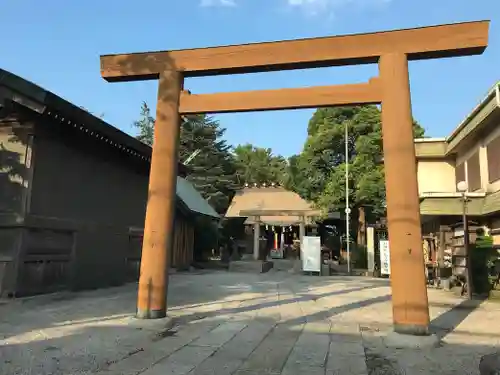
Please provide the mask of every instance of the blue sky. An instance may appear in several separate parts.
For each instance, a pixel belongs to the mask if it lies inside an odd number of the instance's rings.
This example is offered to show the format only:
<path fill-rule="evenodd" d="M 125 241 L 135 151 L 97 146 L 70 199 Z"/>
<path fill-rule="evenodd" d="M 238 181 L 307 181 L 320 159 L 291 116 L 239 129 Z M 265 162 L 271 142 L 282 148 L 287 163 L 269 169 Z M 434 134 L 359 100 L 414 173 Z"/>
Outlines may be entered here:
<path fill-rule="evenodd" d="M 94 113 L 104 113 L 106 121 L 133 135 L 131 124 L 138 116 L 142 100 L 154 107 L 157 82 L 107 83 L 100 77 L 99 55 L 103 54 L 175 49 L 355 33 L 484 19 L 492 19 L 489 48 L 482 56 L 415 62 L 410 65 L 413 110 L 415 118 L 423 125 L 430 136 L 446 136 L 468 114 L 500 76 L 500 0 L 192 0 L 106 0 L 69 1 L 65 0 L 0 0 L 2 46 L 0 54 L 0 67 L 34 82 L 78 105 L 84 106 Z M 271 147 L 275 152 L 287 156 L 300 151 L 305 139 L 307 124 L 312 112 L 307 110 L 223 115 L 217 117 L 227 130 L 226 138 L 233 144 L 249 142 L 262 147 Z M 378 74 L 375 66 L 334 68 L 222 77 L 188 79 L 185 87 L 195 93 L 307 86 L 362 82 Z"/>

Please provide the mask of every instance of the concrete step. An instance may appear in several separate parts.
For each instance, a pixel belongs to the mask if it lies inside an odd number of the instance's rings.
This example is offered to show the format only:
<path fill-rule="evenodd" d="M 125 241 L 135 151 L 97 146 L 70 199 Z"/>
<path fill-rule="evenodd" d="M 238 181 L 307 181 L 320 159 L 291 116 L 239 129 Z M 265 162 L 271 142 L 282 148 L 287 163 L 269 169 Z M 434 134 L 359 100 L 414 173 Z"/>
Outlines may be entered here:
<path fill-rule="evenodd" d="M 229 265 L 229 271 L 232 272 L 255 273 L 265 273 L 269 271 L 273 266 L 273 261 L 267 261 L 245 260 L 241 260 L 239 261 L 231 261 Z"/>
<path fill-rule="evenodd" d="M 295 262 L 297 261 L 290 259 L 272 259 L 273 265 L 273 270 L 280 271 L 288 271 L 294 268 Z"/>

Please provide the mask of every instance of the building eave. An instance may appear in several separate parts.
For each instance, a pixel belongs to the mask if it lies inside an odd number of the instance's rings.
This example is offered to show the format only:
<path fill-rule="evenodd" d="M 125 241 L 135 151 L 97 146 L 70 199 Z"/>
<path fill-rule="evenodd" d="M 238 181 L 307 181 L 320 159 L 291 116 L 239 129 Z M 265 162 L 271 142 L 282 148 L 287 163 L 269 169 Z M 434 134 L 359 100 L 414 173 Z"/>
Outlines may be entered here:
<path fill-rule="evenodd" d="M 463 214 L 463 201 L 460 193 L 451 193 L 447 194 L 442 193 L 434 195 L 420 195 L 420 211 L 421 215 L 438 216 L 455 216 Z M 467 197 L 468 198 L 467 209 L 467 214 L 471 216 L 486 216 L 500 212 L 500 191 L 491 194 L 479 193 L 469 193 Z"/>
<path fill-rule="evenodd" d="M 40 114 L 52 117 L 64 122 L 69 126 L 77 127 L 85 132 L 95 134 L 95 137 L 105 142 L 111 147 L 115 147 L 125 152 L 130 156 L 135 156 L 144 160 L 150 163 L 152 150 L 150 146 L 131 136 L 82 108 L 43 88 L 25 79 L 5 70 L 0 69 L 0 102 L 4 103 L 10 101 L 28 108 Z M 185 176 L 188 172 L 188 168 L 181 163 L 178 163 L 178 173 Z"/>
<path fill-rule="evenodd" d="M 498 81 L 488 90 L 487 94 L 479 103 L 465 118 L 452 132 L 445 141 L 450 142 L 459 135 L 459 134 L 470 121 L 473 117 L 474 118 L 487 103 L 493 99 L 499 104 L 500 99 L 498 96 L 498 88 L 500 85 L 500 81 Z"/>
<path fill-rule="evenodd" d="M 415 151 L 417 159 L 427 159 L 444 158 L 446 155 L 447 147 L 447 143 L 445 138 L 419 138 L 415 140 Z"/>
<path fill-rule="evenodd" d="M 470 140 L 474 140 L 475 135 L 488 125 L 488 119 L 494 118 L 491 115 L 496 115 L 500 116 L 500 80 L 492 86 L 486 95 L 480 102 L 453 131 L 447 138 L 427 138 L 415 139 L 415 151 L 417 159 L 441 159 L 451 157 L 466 143 Z"/>
<path fill-rule="evenodd" d="M 499 92 L 500 80 L 489 90 L 487 94 L 473 110 L 459 125 L 446 140 L 447 144 L 447 149 L 446 154 L 449 155 L 456 153 L 458 149 L 470 140 L 474 139 L 476 134 L 484 128 L 488 123 L 488 119 L 491 119 L 494 114 L 500 115 L 500 97 Z"/>

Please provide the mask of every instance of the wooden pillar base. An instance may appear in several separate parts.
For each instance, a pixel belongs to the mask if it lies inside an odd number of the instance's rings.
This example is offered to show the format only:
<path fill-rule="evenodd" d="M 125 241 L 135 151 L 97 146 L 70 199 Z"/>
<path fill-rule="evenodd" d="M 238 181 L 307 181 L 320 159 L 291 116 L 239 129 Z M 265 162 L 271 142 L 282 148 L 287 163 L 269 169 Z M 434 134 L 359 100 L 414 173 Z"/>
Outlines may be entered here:
<path fill-rule="evenodd" d="M 426 336 L 430 335 L 430 333 L 428 325 L 422 325 L 418 324 L 414 325 L 410 324 L 406 324 L 394 323 L 393 328 L 396 333 L 417 336 Z"/>
<path fill-rule="evenodd" d="M 141 319 L 161 319 L 166 317 L 167 316 L 166 311 L 166 309 L 158 310 L 147 310 L 137 309 L 136 316 L 136 318 Z"/>

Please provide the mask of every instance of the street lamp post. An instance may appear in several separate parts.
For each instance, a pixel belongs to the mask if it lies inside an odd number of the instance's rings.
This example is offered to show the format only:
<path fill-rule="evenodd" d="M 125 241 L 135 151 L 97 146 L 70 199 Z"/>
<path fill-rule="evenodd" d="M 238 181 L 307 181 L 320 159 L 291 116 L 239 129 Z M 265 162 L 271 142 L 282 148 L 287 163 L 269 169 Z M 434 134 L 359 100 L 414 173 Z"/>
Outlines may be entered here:
<path fill-rule="evenodd" d="M 348 128 L 348 124 L 349 123 L 345 122 L 345 206 L 346 234 L 346 244 L 347 262 L 347 266 L 348 274 L 352 273 L 351 272 L 350 249 L 350 215 L 351 211 L 349 205 L 349 159 Z"/>
<path fill-rule="evenodd" d="M 462 198 L 463 208 L 462 215 L 464 238 L 465 266 L 466 268 L 466 282 L 467 298 L 472 300 L 472 292 L 473 288 L 470 255 L 470 241 L 468 221 L 467 214 L 467 196 L 468 186 L 466 181 L 461 181 L 457 183 L 457 191 L 462 194 Z"/>
<path fill-rule="evenodd" d="M 350 242 L 350 214 L 351 210 L 348 206 L 345 210 L 346 220 L 346 243 L 347 263 L 347 269 L 349 275 L 351 272 Z"/>

